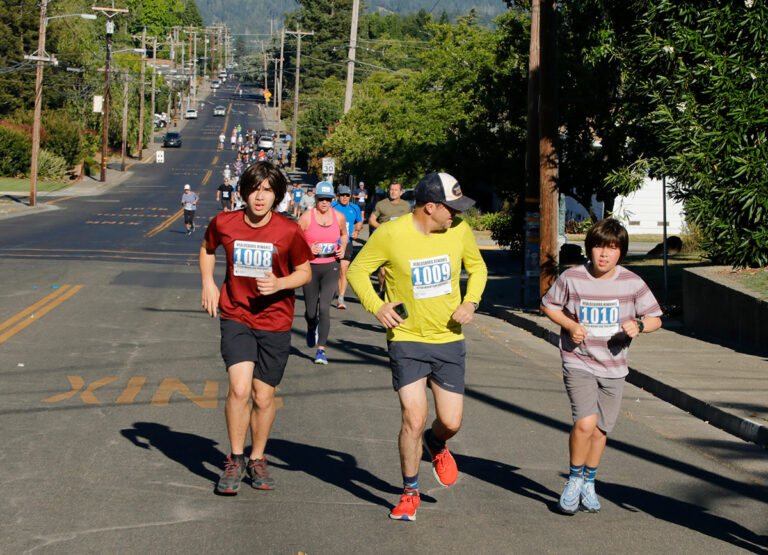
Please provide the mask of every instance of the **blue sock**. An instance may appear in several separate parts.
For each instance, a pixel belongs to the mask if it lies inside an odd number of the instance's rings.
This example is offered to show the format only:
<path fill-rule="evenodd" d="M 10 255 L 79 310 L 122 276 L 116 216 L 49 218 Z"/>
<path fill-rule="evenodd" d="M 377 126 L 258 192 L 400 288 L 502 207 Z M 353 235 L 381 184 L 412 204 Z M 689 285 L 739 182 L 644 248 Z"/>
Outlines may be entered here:
<path fill-rule="evenodd" d="M 409 489 L 418 490 L 418 472 L 416 475 L 409 477 L 403 476 L 403 481 L 404 489 Z"/>
<path fill-rule="evenodd" d="M 584 475 L 585 481 L 590 482 L 594 482 L 596 474 L 597 468 L 598 467 L 590 467 L 585 465 L 584 470 Z"/>
<path fill-rule="evenodd" d="M 584 478 L 584 473 L 585 465 L 576 465 L 570 464 L 570 469 L 569 478 Z"/>

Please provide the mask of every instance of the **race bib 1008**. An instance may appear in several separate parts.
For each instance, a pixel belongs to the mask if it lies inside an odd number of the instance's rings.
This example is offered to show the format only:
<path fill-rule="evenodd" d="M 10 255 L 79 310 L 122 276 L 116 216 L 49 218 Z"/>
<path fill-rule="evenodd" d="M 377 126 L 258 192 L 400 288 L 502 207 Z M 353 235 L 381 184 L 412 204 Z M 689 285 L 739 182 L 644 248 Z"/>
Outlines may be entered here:
<path fill-rule="evenodd" d="M 598 337 L 605 338 L 614 336 L 619 330 L 619 299 L 603 300 L 593 300 L 581 299 L 579 307 L 579 319 L 581 324 L 588 330 L 588 334 L 594 337 Z"/>
<path fill-rule="evenodd" d="M 409 260 L 411 274 L 413 291 L 415 299 L 425 299 L 452 293 L 451 274 L 452 276 L 450 259 L 448 255 L 425 259 Z"/>
<path fill-rule="evenodd" d="M 257 277 L 266 277 L 267 273 L 272 271 L 272 263 L 274 247 L 271 243 L 252 242 L 236 240 L 234 243 L 233 254 L 234 276 Z"/>

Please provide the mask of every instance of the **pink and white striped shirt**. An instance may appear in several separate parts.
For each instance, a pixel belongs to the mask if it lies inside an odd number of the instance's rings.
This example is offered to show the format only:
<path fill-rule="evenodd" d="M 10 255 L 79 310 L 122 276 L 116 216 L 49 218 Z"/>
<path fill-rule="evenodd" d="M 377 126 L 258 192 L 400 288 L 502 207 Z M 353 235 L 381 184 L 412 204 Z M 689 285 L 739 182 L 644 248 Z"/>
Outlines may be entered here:
<path fill-rule="evenodd" d="M 620 378 L 628 374 L 627 354 L 631 339 L 622 331 L 622 324 L 630 320 L 647 317 L 660 317 L 662 312 L 656 299 L 644 281 L 634 273 L 619 265 L 610 279 L 596 279 L 590 274 L 588 263 L 565 270 L 542 299 L 543 306 L 555 310 L 560 310 L 587 329 L 587 337 L 579 346 L 571 341 L 570 335 L 561 328 L 560 347 L 563 367 L 584 370 L 599 377 Z"/>

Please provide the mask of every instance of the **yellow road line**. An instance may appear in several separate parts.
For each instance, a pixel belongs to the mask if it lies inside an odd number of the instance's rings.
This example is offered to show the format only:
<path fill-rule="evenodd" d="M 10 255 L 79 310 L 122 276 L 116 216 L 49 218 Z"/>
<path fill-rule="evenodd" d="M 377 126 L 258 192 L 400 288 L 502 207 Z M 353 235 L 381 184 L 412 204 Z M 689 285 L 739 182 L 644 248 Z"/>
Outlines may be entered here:
<path fill-rule="evenodd" d="M 207 183 L 212 174 L 212 170 L 208 169 L 201 183 L 201 186 L 205 186 Z"/>
<path fill-rule="evenodd" d="M 150 238 L 153 237 L 162 231 L 166 229 L 176 221 L 183 213 L 183 208 L 182 208 L 168 218 L 162 223 L 147 233 L 146 237 Z"/>
<path fill-rule="evenodd" d="M 107 259 L 123 260 L 142 261 L 153 261 L 164 260 L 156 257 L 154 258 L 149 257 L 106 255 L 76 255 L 81 259 L 96 259 L 100 260 Z M 66 255 L 42 254 L 39 255 L 31 254 L 26 255 L 22 254 L 10 254 L 9 257 L 20 258 L 49 258 L 58 259 L 65 258 Z M 197 254 L 193 253 L 190 253 L 182 255 L 193 261 L 197 260 Z"/>
<path fill-rule="evenodd" d="M 218 155 L 215 155 L 211 165 L 215 166 L 218 161 Z"/>
<path fill-rule="evenodd" d="M 5 249 L 0 249 L 0 252 L 13 251 L 17 251 L 26 252 L 30 251 L 43 252 L 69 252 L 102 253 L 133 254 L 152 255 L 167 256 L 187 256 L 187 253 L 172 253 L 164 252 L 142 251 L 116 250 L 105 250 L 97 249 L 93 250 L 85 249 L 51 249 L 29 248 L 7 248 Z"/>
<path fill-rule="evenodd" d="M 502 248 L 497 245 L 487 245 L 483 246 L 478 246 L 479 250 L 499 250 Z"/>
<path fill-rule="evenodd" d="M 35 310 L 61 294 L 71 286 L 67 284 L 60 287 L 60 288 L 41 300 L 7 320 L 0 325 L 0 331 L 12 325 L 19 320 Z"/>
<path fill-rule="evenodd" d="M 48 304 L 42 307 L 34 316 L 24 320 L 12 327 L 2 334 L 0 334 L 0 344 L 4 342 L 11 337 L 29 325 L 36 321 L 79 291 L 83 287 L 80 285 L 76 285 Z"/>
<path fill-rule="evenodd" d="M 50 205 L 59 202 L 73 198 L 76 198 L 73 196 L 64 196 L 66 197 L 62 197 L 48 201 L 45 202 L 46 205 Z"/>

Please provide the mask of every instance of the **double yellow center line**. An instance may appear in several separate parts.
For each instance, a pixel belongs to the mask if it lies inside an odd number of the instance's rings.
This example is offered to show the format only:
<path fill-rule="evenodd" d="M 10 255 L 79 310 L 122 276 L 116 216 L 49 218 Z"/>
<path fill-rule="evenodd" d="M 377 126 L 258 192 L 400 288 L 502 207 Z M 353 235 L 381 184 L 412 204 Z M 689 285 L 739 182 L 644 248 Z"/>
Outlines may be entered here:
<path fill-rule="evenodd" d="M 0 344 L 28 326 L 49 312 L 79 291 L 83 287 L 79 285 L 72 286 L 67 283 L 49 295 L 0 324 L 0 331 L 8 329 L 0 335 Z"/>

